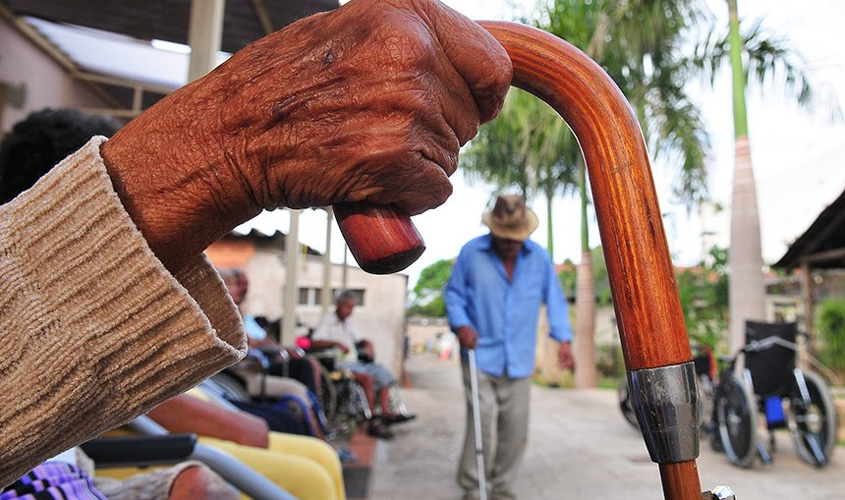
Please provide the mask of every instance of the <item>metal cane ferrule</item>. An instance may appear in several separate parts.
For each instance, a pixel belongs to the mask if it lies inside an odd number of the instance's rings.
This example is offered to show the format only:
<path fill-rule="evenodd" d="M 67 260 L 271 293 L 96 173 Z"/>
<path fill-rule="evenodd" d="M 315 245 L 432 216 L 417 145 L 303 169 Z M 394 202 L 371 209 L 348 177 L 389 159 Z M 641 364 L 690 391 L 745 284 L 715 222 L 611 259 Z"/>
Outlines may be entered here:
<path fill-rule="evenodd" d="M 693 362 L 628 372 L 628 381 L 633 405 L 648 452 L 652 461 L 659 464 L 670 464 L 691 461 L 699 456 L 699 414 L 698 393 Z"/>

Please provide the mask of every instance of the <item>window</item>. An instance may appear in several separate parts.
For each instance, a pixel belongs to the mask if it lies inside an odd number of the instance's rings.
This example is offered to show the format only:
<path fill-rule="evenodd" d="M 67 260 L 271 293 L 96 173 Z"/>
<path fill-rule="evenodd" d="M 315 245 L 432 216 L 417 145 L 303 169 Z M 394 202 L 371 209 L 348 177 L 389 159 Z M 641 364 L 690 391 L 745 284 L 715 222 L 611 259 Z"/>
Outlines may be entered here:
<path fill-rule="evenodd" d="M 299 295 L 298 304 L 301 305 L 310 305 L 309 298 L 309 294 L 310 296 L 311 289 L 307 288 L 300 288 L 299 291 Z"/>
<path fill-rule="evenodd" d="M 298 304 L 302 306 L 322 306 L 322 288 L 301 287 L 299 290 Z M 358 306 L 364 306 L 365 293 L 365 289 L 350 289 L 349 291 L 353 296 Z M 332 289 L 332 305 L 334 303 L 341 291 L 338 287 L 337 288 Z"/>

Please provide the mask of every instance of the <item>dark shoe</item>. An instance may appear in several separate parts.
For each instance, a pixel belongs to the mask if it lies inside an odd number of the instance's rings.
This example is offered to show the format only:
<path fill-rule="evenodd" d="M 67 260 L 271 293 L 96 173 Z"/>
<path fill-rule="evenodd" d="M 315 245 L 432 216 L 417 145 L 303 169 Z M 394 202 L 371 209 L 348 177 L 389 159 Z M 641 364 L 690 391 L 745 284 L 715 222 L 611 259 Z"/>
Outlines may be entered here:
<path fill-rule="evenodd" d="M 398 424 L 402 423 L 407 422 L 416 418 L 416 414 L 404 414 L 390 413 L 388 414 L 382 415 L 381 419 L 385 424 L 390 425 Z"/>
<path fill-rule="evenodd" d="M 371 421 L 368 427 L 367 433 L 371 436 L 384 439 L 389 439 L 393 438 L 393 434 L 387 427 L 384 423 L 379 420 Z"/>

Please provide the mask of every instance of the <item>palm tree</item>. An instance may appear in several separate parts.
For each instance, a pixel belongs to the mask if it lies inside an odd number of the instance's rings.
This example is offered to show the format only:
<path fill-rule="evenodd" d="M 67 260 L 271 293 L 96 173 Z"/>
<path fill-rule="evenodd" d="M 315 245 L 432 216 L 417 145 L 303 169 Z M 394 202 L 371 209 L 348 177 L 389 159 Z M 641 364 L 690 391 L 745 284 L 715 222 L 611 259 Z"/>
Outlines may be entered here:
<path fill-rule="evenodd" d="M 717 70 L 727 56 L 730 60 L 733 86 L 733 109 L 735 132 L 735 159 L 733 181 L 729 261 L 730 269 L 729 289 L 730 311 L 729 342 L 731 353 L 745 345 L 745 320 L 764 320 L 764 286 L 758 203 L 750 147 L 745 93 L 749 73 L 754 74 L 760 83 L 768 83 L 774 76 L 779 77 L 788 93 L 800 105 L 811 108 L 820 103 L 808 78 L 801 69 L 802 58 L 785 41 L 768 39 L 763 36 L 760 22 L 756 23 L 747 34 L 741 34 L 736 0 L 727 0 L 729 15 L 729 29 L 726 37 L 717 37 L 713 33 L 697 48 L 694 63 L 714 80 Z M 834 103 L 827 108 L 833 110 L 832 116 L 838 116 L 838 106 Z M 743 68 L 743 56 L 747 59 L 748 67 Z"/>

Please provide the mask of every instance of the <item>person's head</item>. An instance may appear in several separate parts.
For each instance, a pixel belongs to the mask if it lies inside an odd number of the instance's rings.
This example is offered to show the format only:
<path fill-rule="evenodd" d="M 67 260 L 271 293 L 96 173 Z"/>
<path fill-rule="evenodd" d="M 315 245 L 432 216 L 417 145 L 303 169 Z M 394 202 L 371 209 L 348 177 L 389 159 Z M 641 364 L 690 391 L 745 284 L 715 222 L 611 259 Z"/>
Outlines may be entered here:
<path fill-rule="evenodd" d="M 349 317 L 350 317 L 356 305 L 356 300 L 353 294 L 348 291 L 343 291 L 338 296 L 336 300 L 336 315 L 341 321 L 345 321 Z"/>
<path fill-rule="evenodd" d="M 483 223 L 490 229 L 496 251 L 505 259 L 514 258 L 522 247 L 524 242 L 537 227 L 539 223 L 536 214 L 526 206 L 524 199 L 518 195 L 498 195 L 492 209 L 485 213 L 482 218 Z"/>
<path fill-rule="evenodd" d="M 240 305 L 245 300 L 248 289 L 248 280 L 244 271 L 236 268 L 221 269 L 219 273 L 225 284 L 233 301 L 236 305 Z"/>
<path fill-rule="evenodd" d="M 80 148 L 94 136 L 99 135 L 111 136 L 120 128 L 120 124 L 110 117 L 87 114 L 75 109 L 47 109 L 30 114 L 26 119 L 17 123 L 5 137 L 0 145 L 0 204 L 8 202 L 23 191 L 33 186 L 35 182 L 66 157 Z"/>

